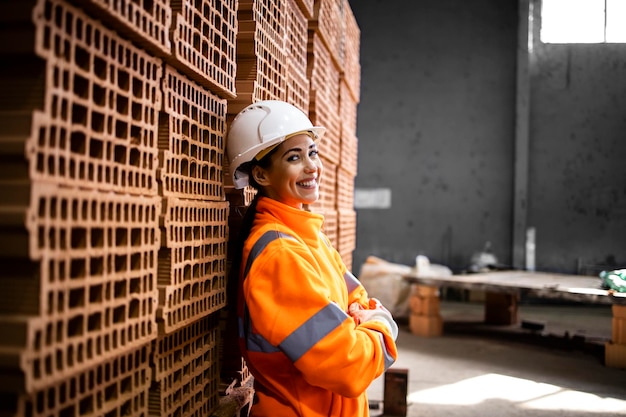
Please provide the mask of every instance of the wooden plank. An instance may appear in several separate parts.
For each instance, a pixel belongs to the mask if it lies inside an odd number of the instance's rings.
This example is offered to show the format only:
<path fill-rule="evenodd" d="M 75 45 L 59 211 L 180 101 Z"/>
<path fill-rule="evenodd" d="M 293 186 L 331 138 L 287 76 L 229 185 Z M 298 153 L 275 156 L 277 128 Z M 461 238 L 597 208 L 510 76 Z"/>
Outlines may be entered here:
<path fill-rule="evenodd" d="M 619 293 L 601 288 L 601 280 L 596 277 L 527 271 L 512 270 L 462 275 L 455 275 L 438 277 L 432 276 L 422 276 L 414 274 L 407 274 L 403 278 L 411 283 L 437 287 L 449 287 L 515 294 L 531 295 L 535 297 L 560 299 L 600 304 L 626 304 L 626 293 Z"/>

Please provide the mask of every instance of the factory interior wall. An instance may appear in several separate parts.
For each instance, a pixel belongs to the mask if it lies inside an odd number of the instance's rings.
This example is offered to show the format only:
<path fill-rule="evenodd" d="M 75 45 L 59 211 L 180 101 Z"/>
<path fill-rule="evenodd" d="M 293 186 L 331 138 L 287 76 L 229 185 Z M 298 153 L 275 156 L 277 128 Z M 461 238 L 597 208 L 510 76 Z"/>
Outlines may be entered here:
<path fill-rule="evenodd" d="M 357 207 L 357 242 L 353 267 L 357 275 L 366 257 L 373 255 L 398 263 L 413 265 L 416 254 L 422 254 L 459 272 L 468 267 L 472 254 L 481 250 L 488 240 L 500 264 L 513 266 L 513 238 L 516 142 L 516 83 L 518 36 L 518 5 L 516 1 L 478 0 L 434 0 L 415 2 L 354 1 L 350 3 L 361 29 L 361 99 L 358 116 L 359 158 L 355 187 L 358 193 L 389 192 L 391 204 L 381 208 Z M 535 230 L 535 269 L 567 273 L 594 272 L 586 263 L 599 267 L 626 262 L 626 136 L 626 46 L 619 44 L 556 45 L 542 44 L 535 24 L 534 43 L 529 58 L 528 161 L 525 168 L 523 224 Z M 535 7 L 535 22 L 541 17 Z"/>
<path fill-rule="evenodd" d="M 434 263 L 444 264 L 456 270 L 467 267 L 472 253 L 482 250 L 488 240 L 501 263 L 511 263 L 512 217 L 513 203 L 517 26 L 517 3 L 513 0 L 477 0 L 470 2 L 459 0 L 428 0 L 416 2 L 352 1 L 351 6 L 361 29 L 361 99 L 358 110 L 358 170 L 355 185 L 357 192 L 375 193 L 383 189 L 391 194 L 391 204 L 386 208 L 366 208 L 357 206 L 357 245 L 354 255 L 353 269 L 357 275 L 366 257 L 373 255 L 397 263 L 413 265 L 417 254 L 425 255 Z"/>
<path fill-rule="evenodd" d="M 592 274 L 604 269 L 614 269 L 626 266 L 626 44 L 541 44 L 536 30 L 530 75 L 530 93 L 528 226 L 536 229 L 536 268 L 548 271 Z"/>

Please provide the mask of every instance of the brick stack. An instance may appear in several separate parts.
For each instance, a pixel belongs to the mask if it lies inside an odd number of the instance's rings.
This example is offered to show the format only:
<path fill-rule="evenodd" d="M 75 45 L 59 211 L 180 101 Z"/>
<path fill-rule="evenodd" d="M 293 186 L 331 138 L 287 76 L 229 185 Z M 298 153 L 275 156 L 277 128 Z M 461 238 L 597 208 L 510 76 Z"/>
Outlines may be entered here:
<path fill-rule="evenodd" d="M 339 114 L 341 119 L 340 138 L 340 163 L 337 168 L 337 188 L 338 232 L 337 248 L 347 266 L 352 266 L 352 254 L 356 247 L 356 226 L 357 216 L 354 207 L 354 187 L 357 168 L 358 141 L 357 136 L 357 109 L 360 98 L 360 30 L 347 0 L 343 4 L 343 13 L 344 33 L 341 54 L 343 65 L 343 69 L 340 75 L 339 90 Z"/>
<path fill-rule="evenodd" d="M 151 392 L 150 415 L 209 415 L 218 405 L 220 374 L 218 358 L 220 341 L 219 312 L 226 304 L 226 257 L 228 237 L 228 204 L 225 200 L 223 167 L 226 125 L 227 99 L 235 96 L 237 1 L 198 0 L 193 2 L 171 2 L 172 22 L 170 27 L 171 53 L 165 56 L 164 75 L 162 80 L 163 104 L 159 120 L 159 177 L 163 208 L 160 223 L 162 242 L 159 254 L 158 283 L 159 296 L 156 314 L 158 333 L 153 356 L 154 372 Z"/>
<path fill-rule="evenodd" d="M 238 112 L 250 104 L 263 100 L 286 100 L 287 94 L 287 51 L 285 46 L 287 39 L 287 17 L 289 10 L 284 5 L 284 0 L 261 1 L 257 0 L 240 0 L 237 18 L 239 28 L 236 47 L 237 73 L 236 81 L 237 97 L 228 101 L 228 118 L 229 124 Z M 236 319 L 236 310 L 232 304 L 227 312 L 223 312 L 222 325 L 224 329 L 222 375 L 224 382 L 238 388 L 251 382 L 251 376 L 244 360 L 242 360 L 238 345 L 238 334 L 234 328 L 237 324 Z M 238 237 L 243 217 L 256 192 L 250 185 L 242 190 L 235 190 L 230 172 L 225 178 L 225 187 L 226 197 L 230 204 L 229 229 L 234 239 Z M 227 269 L 231 269 L 233 250 L 229 254 Z M 230 295 L 235 297 L 236 286 L 231 283 Z M 228 173 L 231 169 L 226 160 L 225 169 Z M 228 248 L 233 249 L 233 241 Z"/>
<path fill-rule="evenodd" d="M 270 2 L 247 0 L 240 2 L 238 15 L 239 31 L 237 41 L 237 76 L 236 80 L 237 98 L 228 100 L 228 118 L 229 122 L 244 107 L 257 101 L 268 99 L 285 100 L 307 113 L 314 124 L 326 126 L 327 130 L 320 144 L 320 154 L 324 164 L 324 170 L 319 200 L 308 209 L 325 215 L 324 230 L 340 253 L 348 266 L 352 266 L 352 253 L 356 245 L 356 213 L 353 206 L 354 179 L 356 175 L 357 142 L 356 135 L 356 112 L 359 98 L 360 80 L 359 51 L 360 32 L 347 0 L 274 0 Z M 243 216 L 255 193 L 249 186 L 243 190 L 235 190 L 229 173 L 225 178 L 226 197 L 230 204 L 229 226 L 232 237 L 237 236 Z M 224 352 L 232 354 L 225 358 L 224 365 L 230 367 L 224 373 L 225 377 L 240 379 L 248 373 L 233 352 L 237 352 L 236 340 L 225 340 Z M 225 170 L 230 170 L 226 162 Z"/>
<path fill-rule="evenodd" d="M 310 11 L 308 8 L 302 9 L 295 0 L 284 0 L 284 5 L 286 12 L 285 48 L 286 52 L 286 101 L 301 109 L 305 113 L 309 114 L 310 90 L 310 84 L 307 74 L 308 57 L 307 55 L 308 21 Z"/>
<path fill-rule="evenodd" d="M 360 80 L 360 30 L 347 0 L 315 0 L 313 10 L 313 15 L 309 25 L 308 50 L 309 55 L 308 70 L 310 81 L 310 115 L 313 123 L 326 126 L 328 130 L 319 146 L 324 165 L 324 178 L 320 192 L 320 200 L 311 206 L 311 210 L 325 214 L 325 231 L 341 255 L 348 267 L 352 268 L 352 253 L 356 247 L 356 212 L 353 204 L 354 182 L 357 172 L 357 108 L 359 100 Z"/>
<path fill-rule="evenodd" d="M 431 287 L 419 285 L 413 285 L 412 292 L 409 301 L 410 312 L 409 321 L 409 326 L 411 333 L 421 336 L 428 337 L 441 336 L 443 328 L 443 322 L 440 313 L 440 304 L 439 289 L 435 287 Z"/>
<path fill-rule="evenodd" d="M 347 0 L 276 0 L 269 2 L 247 0 L 240 2 L 238 16 L 236 99 L 228 99 L 228 118 L 229 122 L 244 107 L 257 101 L 269 99 L 285 100 L 307 113 L 314 124 L 325 126 L 327 130 L 320 144 L 320 152 L 324 165 L 324 178 L 321 185 L 320 198 L 310 209 L 325 215 L 324 230 L 339 251 L 348 266 L 352 266 L 352 253 L 356 246 L 356 212 L 353 206 L 354 181 L 357 171 L 357 153 L 356 118 L 360 86 L 360 66 L 359 62 L 360 30 Z M 237 230 L 241 215 L 254 197 L 254 191 L 249 187 L 242 191 L 235 191 L 229 174 L 225 178 L 227 199 L 231 204 L 231 225 Z M 227 160 L 225 170 L 229 170 Z"/>
<path fill-rule="evenodd" d="M 618 368 L 626 368 L 626 305 L 621 305 L 613 304 L 612 309 L 613 316 L 612 323 L 612 341 L 605 343 L 605 365 L 609 367 Z"/>
<path fill-rule="evenodd" d="M 2 232 L 3 247 L 11 248 L 13 238 L 21 244 L 13 250 L 3 251 L 3 264 L 17 262 L 16 267 L 4 272 L 2 296 L 15 301 L 4 305 L 0 319 L 2 368 L 3 415 L 114 414 L 146 414 L 151 376 L 150 362 L 151 344 L 158 334 L 155 319 L 157 256 L 160 240 L 158 225 L 161 205 L 157 182 L 157 124 L 161 95 L 159 85 L 162 72 L 162 62 L 130 42 L 126 41 L 81 10 L 58 0 L 10 4 L 2 14 L 9 23 L 3 26 L 3 68 L 12 67 L 12 73 L 3 72 L 3 82 L 16 100 L 2 104 L 2 116 L 7 127 L 2 136 L 12 143 L 4 156 L 14 161 L 16 173 L 4 172 L 2 188 L 19 190 L 19 195 L 5 195 L 2 210 L 11 213 L 11 223 Z"/>
<path fill-rule="evenodd" d="M 1 234 L 4 262 L 14 265 L 4 272 L 2 298 L 7 299 L 0 311 L 2 379 L 2 415 L 208 415 L 217 407 L 219 398 L 218 326 L 216 313 L 225 305 L 225 284 L 228 205 L 223 188 L 223 161 L 227 98 L 235 96 L 236 1 L 177 3 L 165 0 L 146 2 L 37 0 L 3 3 L 2 82 L 6 93 L 0 111 L 3 122 L 3 158 L 11 160 L 0 181 L 3 191 L 2 212 L 6 214 Z"/>
<path fill-rule="evenodd" d="M 241 215 L 255 194 L 250 188 L 234 194 L 224 153 L 228 122 L 242 107 L 262 99 L 281 99 L 294 104 L 329 129 L 321 148 L 327 165 L 320 207 L 327 216 L 326 230 L 350 265 L 355 239 L 355 216 L 352 204 L 353 181 L 356 174 L 356 107 L 358 103 L 358 29 L 346 0 L 197 0 L 186 2 L 172 0 L 130 1 L 104 0 L 14 0 L 0 4 L 0 82 L 2 89 L 0 109 L 3 168 L 0 172 L 2 287 L 0 294 L 0 397 L 0 414 L 20 416 L 103 415 L 207 416 L 217 409 L 223 384 L 221 369 L 231 351 L 223 337 L 230 236 L 236 233 Z M 245 363 L 237 356 L 233 359 L 241 385 L 250 379 Z"/>

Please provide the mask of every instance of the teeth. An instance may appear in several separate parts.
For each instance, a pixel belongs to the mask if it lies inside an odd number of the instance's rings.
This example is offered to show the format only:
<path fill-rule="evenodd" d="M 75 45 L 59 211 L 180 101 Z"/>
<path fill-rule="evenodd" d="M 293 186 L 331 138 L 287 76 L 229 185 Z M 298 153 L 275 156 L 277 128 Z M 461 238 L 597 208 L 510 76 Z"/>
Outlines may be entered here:
<path fill-rule="evenodd" d="M 306 187 L 313 186 L 317 183 L 316 182 L 315 180 L 311 180 L 311 181 L 304 182 L 300 182 L 299 184 Z"/>

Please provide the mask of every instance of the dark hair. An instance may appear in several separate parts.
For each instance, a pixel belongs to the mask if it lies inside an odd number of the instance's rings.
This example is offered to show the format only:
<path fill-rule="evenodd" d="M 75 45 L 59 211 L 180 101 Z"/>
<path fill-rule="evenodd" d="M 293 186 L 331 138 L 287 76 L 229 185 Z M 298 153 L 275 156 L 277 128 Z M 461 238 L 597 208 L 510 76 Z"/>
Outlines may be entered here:
<path fill-rule="evenodd" d="M 250 234 L 256 214 L 256 210 L 258 198 L 263 195 L 262 188 L 256 181 L 252 173 L 255 165 L 267 170 L 271 165 L 271 155 L 275 152 L 277 147 L 275 147 L 260 160 L 253 159 L 241 165 L 238 169 L 242 171 L 248 175 L 249 185 L 256 190 L 256 194 L 248 207 L 245 209 L 237 236 L 230 246 L 233 255 L 230 268 L 226 290 L 227 304 L 230 311 L 236 315 L 237 303 L 239 284 L 239 276 L 241 265 L 244 245 Z"/>

